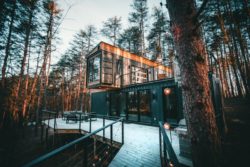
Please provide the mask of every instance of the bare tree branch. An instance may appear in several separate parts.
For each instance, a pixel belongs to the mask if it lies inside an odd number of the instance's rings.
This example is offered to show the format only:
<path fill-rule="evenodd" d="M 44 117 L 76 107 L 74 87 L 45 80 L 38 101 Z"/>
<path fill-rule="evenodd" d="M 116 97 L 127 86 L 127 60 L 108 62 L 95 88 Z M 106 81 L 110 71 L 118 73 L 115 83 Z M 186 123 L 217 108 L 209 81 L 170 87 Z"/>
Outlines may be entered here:
<path fill-rule="evenodd" d="M 194 17 L 195 20 L 199 17 L 204 10 L 209 0 L 204 0 L 201 6 L 198 11 Z"/>

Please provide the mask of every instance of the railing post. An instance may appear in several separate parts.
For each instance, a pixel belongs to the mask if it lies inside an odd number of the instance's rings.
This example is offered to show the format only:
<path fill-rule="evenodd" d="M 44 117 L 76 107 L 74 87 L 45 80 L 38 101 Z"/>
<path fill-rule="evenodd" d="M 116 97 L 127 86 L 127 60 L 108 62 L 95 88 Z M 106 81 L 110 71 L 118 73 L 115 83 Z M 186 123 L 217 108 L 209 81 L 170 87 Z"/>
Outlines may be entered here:
<path fill-rule="evenodd" d="M 164 163 L 167 164 L 168 164 L 167 159 L 166 146 L 165 142 L 164 144 L 163 142 L 163 158 L 164 156 L 163 160 L 164 158 Z"/>
<path fill-rule="evenodd" d="M 89 130 L 90 134 L 91 132 L 92 126 L 91 128 L 92 124 L 92 115 L 90 113 L 90 119 Z"/>
<path fill-rule="evenodd" d="M 43 138 L 44 128 L 43 122 L 41 125 L 41 142 L 43 142 Z"/>
<path fill-rule="evenodd" d="M 79 125 L 79 133 L 81 133 L 81 126 L 82 118 L 82 114 L 80 112 L 79 116 L 80 114 Z"/>
<path fill-rule="evenodd" d="M 105 138 L 105 127 L 103 130 L 103 142 Z M 103 116 L 103 128 L 105 125 L 105 116 Z"/>
<path fill-rule="evenodd" d="M 113 123 L 110 127 L 110 134 L 111 146 L 112 148 L 113 142 Z"/>
<path fill-rule="evenodd" d="M 159 126 L 159 144 L 160 156 L 161 164 L 163 167 L 162 158 L 162 143 L 161 130 Z"/>
<path fill-rule="evenodd" d="M 54 132 L 56 128 L 56 113 L 54 116 Z"/>
<path fill-rule="evenodd" d="M 46 132 L 45 137 L 46 135 L 45 139 L 46 137 L 46 146 L 48 143 L 48 131 L 49 127 L 46 127 Z"/>
<path fill-rule="evenodd" d="M 124 119 L 122 119 L 122 144 L 124 144 Z"/>
<path fill-rule="evenodd" d="M 49 114 L 48 123 L 48 128 L 50 124 L 50 112 Z"/>

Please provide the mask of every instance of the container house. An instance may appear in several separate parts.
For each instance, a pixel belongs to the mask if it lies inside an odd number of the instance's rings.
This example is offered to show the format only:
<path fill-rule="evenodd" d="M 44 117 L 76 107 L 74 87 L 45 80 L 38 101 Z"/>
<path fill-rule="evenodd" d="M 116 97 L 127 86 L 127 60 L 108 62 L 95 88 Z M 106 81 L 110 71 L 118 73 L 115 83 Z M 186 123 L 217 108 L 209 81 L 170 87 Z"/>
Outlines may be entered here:
<path fill-rule="evenodd" d="M 167 121 L 173 121 L 177 122 L 183 118 L 181 100 L 181 93 L 179 88 L 173 77 L 173 73 L 171 68 L 162 64 L 126 51 L 118 47 L 113 46 L 104 42 L 100 42 L 87 56 L 87 79 L 86 84 L 91 93 L 91 111 L 99 114 L 124 117 L 128 121 L 132 121 L 149 124 L 157 124 L 158 120 Z"/>

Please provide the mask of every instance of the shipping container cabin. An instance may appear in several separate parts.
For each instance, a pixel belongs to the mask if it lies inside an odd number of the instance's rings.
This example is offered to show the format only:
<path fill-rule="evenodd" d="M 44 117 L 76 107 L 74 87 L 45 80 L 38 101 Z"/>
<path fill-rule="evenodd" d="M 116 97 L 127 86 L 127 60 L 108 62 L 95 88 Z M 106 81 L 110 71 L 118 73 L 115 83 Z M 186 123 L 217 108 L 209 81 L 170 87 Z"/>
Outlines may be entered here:
<path fill-rule="evenodd" d="M 108 88 L 112 89 L 125 87 L 134 84 L 142 83 L 156 80 L 168 78 L 172 78 L 172 70 L 168 67 L 156 62 L 154 62 L 148 59 L 126 51 L 122 49 L 103 42 L 102 42 L 90 52 L 87 57 L 87 88 Z"/>
<path fill-rule="evenodd" d="M 124 117 L 128 121 L 130 121 L 156 125 L 159 120 L 164 121 L 172 121 L 177 122 L 183 118 L 181 99 L 181 93 L 177 83 L 174 80 L 171 68 L 159 63 L 126 51 L 122 49 L 103 42 L 101 42 L 87 55 L 87 86 L 91 93 L 91 111 L 99 114 Z"/>
<path fill-rule="evenodd" d="M 174 79 L 172 69 L 158 62 L 152 61 L 148 59 L 126 51 L 122 49 L 103 42 L 101 42 L 87 55 L 87 86 L 91 93 L 91 111 L 99 114 L 123 117 L 128 121 L 138 122 L 148 124 L 157 125 L 158 121 L 170 122 L 178 123 L 183 117 L 182 95 L 180 86 L 175 80 L 179 77 L 176 71 L 175 74 L 176 78 Z M 219 129 L 224 129 L 223 104 L 221 93 L 220 81 L 211 74 L 209 78 L 211 85 L 212 98 L 214 105 L 217 122 Z"/>

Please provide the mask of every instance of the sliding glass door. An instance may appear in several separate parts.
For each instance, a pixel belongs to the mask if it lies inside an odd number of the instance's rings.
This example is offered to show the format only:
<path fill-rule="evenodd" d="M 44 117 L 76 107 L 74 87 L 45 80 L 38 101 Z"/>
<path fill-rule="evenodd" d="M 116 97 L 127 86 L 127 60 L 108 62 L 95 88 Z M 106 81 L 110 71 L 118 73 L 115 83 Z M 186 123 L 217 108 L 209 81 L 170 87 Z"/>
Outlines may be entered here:
<path fill-rule="evenodd" d="M 142 91 L 138 91 L 139 98 L 138 96 L 139 102 L 139 121 L 142 122 L 147 123 L 151 123 L 151 112 L 150 108 L 151 110 L 150 103 L 151 103 L 150 96 L 150 90 L 140 90 Z"/>
<path fill-rule="evenodd" d="M 127 95 L 127 119 L 130 121 L 138 121 L 139 117 L 138 116 L 138 107 L 137 102 L 138 100 L 137 96 L 137 92 L 133 91 L 132 92 L 128 92 Z"/>
<path fill-rule="evenodd" d="M 127 93 L 127 118 L 129 121 L 133 121 L 147 123 L 151 123 L 152 119 L 151 118 L 151 109 L 150 105 L 151 101 L 150 99 L 151 95 L 150 94 L 150 90 L 140 90 L 138 91 L 132 91 Z"/>

